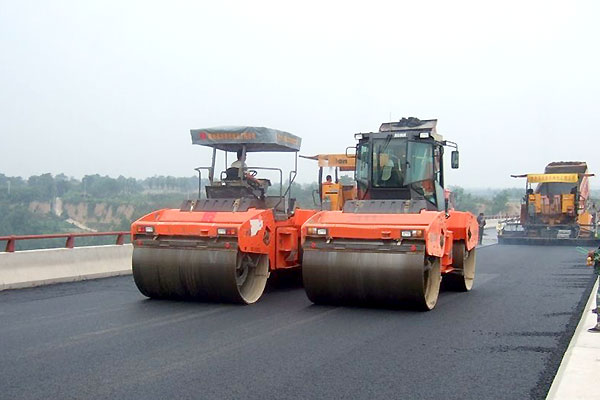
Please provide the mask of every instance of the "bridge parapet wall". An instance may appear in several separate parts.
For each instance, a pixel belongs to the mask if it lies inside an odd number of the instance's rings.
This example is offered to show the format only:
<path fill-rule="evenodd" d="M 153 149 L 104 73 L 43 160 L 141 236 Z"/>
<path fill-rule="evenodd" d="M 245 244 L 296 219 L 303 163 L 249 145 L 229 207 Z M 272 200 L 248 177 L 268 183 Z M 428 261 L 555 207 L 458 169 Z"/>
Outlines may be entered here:
<path fill-rule="evenodd" d="M 0 290 L 30 287 L 62 282 L 67 282 L 106 277 L 131 274 L 132 244 L 119 245 L 93 246 L 71 248 L 32 250 L 9 253 L 0 253 Z"/>

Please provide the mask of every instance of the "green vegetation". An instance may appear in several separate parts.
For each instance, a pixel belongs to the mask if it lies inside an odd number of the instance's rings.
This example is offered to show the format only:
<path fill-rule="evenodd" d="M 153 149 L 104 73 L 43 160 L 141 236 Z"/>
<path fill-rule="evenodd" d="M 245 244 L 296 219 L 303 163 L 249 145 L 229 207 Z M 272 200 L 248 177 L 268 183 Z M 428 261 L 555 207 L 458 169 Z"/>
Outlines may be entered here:
<path fill-rule="evenodd" d="M 132 221 L 154 210 L 167 207 L 178 207 L 184 199 L 197 197 L 198 181 L 197 177 L 181 178 L 159 176 L 138 180 L 121 176 L 115 179 L 107 176 L 88 175 L 79 180 L 60 174 L 55 176 L 44 174 L 26 179 L 19 177 L 10 177 L 0 174 L 0 236 L 61 233 L 83 231 L 69 222 L 68 212 L 57 209 L 59 204 L 77 206 L 82 205 L 89 220 L 77 221 L 97 231 L 106 231 L 129 230 Z M 64 247 L 64 239 L 53 239 L 17 242 L 17 249 Z M 110 209 L 113 214 L 121 206 L 129 206 L 128 215 L 118 214 L 104 220 L 95 214 L 96 205 L 102 205 L 105 210 Z M 115 239 L 111 238 L 77 238 L 76 245 L 113 243 Z"/>
<path fill-rule="evenodd" d="M 178 207 L 183 200 L 196 198 L 198 191 L 198 177 L 183 177 L 157 176 L 144 179 L 87 175 L 80 180 L 62 175 L 44 174 L 27 178 L 11 177 L 0 174 L 0 236 L 13 235 L 63 233 L 82 231 L 74 225 L 72 220 L 99 231 L 128 231 L 131 222 L 156 209 Z M 489 189 L 469 190 L 459 187 L 452 187 L 455 208 L 476 213 L 482 211 L 489 215 L 494 215 L 514 212 L 523 194 L 523 188 L 499 190 Z M 318 208 L 312 198 L 316 198 L 317 183 L 303 184 L 293 183 L 292 196 L 296 198 L 298 206 L 305 208 Z M 64 245 L 63 239 L 18 243 L 18 248 L 60 247 Z M 75 241 L 79 245 L 112 243 L 115 238 L 80 238 Z M 279 194 L 278 185 L 270 188 L 270 194 Z"/>
<path fill-rule="evenodd" d="M 491 189 L 468 191 L 460 187 L 451 187 L 454 199 L 454 205 L 457 210 L 469 211 L 475 214 L 482 212 L 488 215 L 499 215 L 514 212 L 511 208 L 510 204 L 516 205 L 520 204 L 520 200 L 523 195 L 523 189 L 513 189 L 495 190 Z"/>

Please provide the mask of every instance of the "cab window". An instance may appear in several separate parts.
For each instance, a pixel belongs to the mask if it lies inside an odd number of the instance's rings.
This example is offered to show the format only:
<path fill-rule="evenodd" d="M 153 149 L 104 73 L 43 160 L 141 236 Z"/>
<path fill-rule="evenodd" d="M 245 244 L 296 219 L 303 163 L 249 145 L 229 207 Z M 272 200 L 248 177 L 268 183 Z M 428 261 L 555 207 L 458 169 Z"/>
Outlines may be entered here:
<path fill-rule="evenodd" d="M 406 141 L 402 140 L 394 140 L 390 137 L 386 139 L 381 139 L 373 141 L 373 145 L 372 162 L 373 166 L 372 171 L 372 181 L 374 187 L 385 187 L 396 188 L 404 186 L 404 168 L 406 157 Z"/>
<path fill-rule="evenodd" d="M 359 145 L 357 150 L 356 157 L 356 180 L 367 181 L 369 174 L 369 164 L 368 166 L 369 158 L 369 147 L 368 143 L 364 143 Z"/>
<path fill-rule="evenodd" d="M 406 182 L 415 190 L 422 195 L 425 199 L 436 205 L 438 201 L 436 194 L 440 191 L 441 187 L 439 183 L 436 179 L 436 174 L 437 170 L 434 155 L 432 143 L 411 141 L 408 145 L 407 175 Z"/>
<path fill-rule="evenodd" d="M 410 141 L 408 147 L 408 156 L 407 175 L 406 182 L 411 183 L 434 179 L 434 166 L 433 147 L 431 143 L 419 142 Z"/>

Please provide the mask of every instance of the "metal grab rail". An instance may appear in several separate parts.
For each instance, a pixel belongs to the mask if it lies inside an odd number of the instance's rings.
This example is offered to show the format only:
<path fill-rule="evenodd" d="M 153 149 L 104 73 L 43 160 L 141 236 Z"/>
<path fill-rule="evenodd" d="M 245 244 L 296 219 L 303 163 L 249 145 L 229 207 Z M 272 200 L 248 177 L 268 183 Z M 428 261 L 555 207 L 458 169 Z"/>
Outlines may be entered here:
<path fill-rule="evenodd" d="M 18 240 L 52 239 L 57 238 L 66 238 L 65 248 L 74 248 L 75 238 L 80 237 L 112 236 L 116 236 L 116 245 L 123 245 L 125 237 L 130 235 L 130 231 L 115 231 L 113 232 L 89 232 L 75 233 L 31 235 L 22 235 L 0 236 L 0 241 L 7 241 L 5 249 L 5 252 L 15 252 L 15 242 Z"/>
<path fill-rule="evenodd" d="M 204 167 L 200 166 L 202 167 L 193 168 L 198 172 L 199 179 L 198 180 L 198 199 L 201 199 L 202 177 L 201 170 L 204 169 L 208 170 L 209 174 L 209 182 L 212 184 L 214 173 L 214 168 L 212 167 Z"/>

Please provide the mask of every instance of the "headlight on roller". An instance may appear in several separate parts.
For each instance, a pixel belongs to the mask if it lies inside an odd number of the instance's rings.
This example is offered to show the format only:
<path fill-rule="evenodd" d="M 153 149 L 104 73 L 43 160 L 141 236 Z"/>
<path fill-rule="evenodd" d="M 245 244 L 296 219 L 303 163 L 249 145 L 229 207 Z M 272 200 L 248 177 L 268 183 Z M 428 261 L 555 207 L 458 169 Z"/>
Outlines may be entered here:
<path fill-rule="evenodd" d="M 220 236 L 233 236 L 237 235 L 237 229 L 235 228 L 217 228 L 217 235 Z"/>
<path fill-rule="evenodd" d="M 404 230 L 402 231 L 401 232 L 401 237 L 404 238 L 422 238 L 423 236 L 423 230 Z"/>
<path fill-rule="evenodd" d="M 143 233 L 150 234 L 154 233 L 154 227 L 152 226 L 137 226 L 137 232 L 139 233 Z"/>
<path fill-rule="evenodd" d="M 310 227 L 308 228 L 307 229 L 307 234 L 311 236 L 327 236 L 327 232 L 328 233 L 326 228 Z"/>

